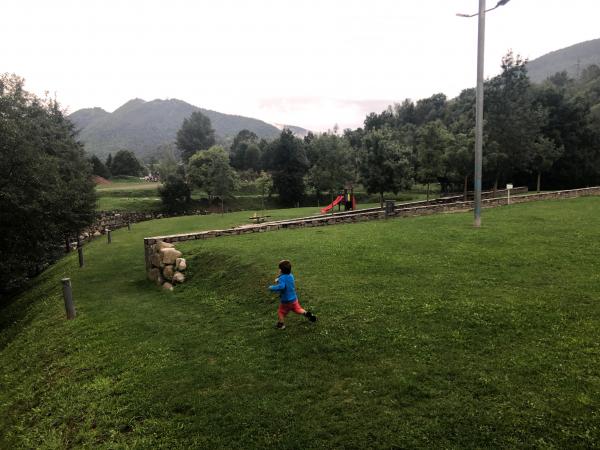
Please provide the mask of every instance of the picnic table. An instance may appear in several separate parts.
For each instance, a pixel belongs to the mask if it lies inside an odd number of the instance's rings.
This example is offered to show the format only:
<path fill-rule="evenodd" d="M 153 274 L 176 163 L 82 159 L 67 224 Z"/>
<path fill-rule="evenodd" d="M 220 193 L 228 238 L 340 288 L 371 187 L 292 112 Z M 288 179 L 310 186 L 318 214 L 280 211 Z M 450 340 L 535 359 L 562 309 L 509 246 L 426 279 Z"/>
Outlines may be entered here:
<path fill-rule="evenodd" d="M 266 219 L 271 217 L 270 215 L 266 215 L 262 216 L 255 215 L 251 217 L 248 218 L 254 223 L 257 224 L 262 223 L 266 221 Z"/>

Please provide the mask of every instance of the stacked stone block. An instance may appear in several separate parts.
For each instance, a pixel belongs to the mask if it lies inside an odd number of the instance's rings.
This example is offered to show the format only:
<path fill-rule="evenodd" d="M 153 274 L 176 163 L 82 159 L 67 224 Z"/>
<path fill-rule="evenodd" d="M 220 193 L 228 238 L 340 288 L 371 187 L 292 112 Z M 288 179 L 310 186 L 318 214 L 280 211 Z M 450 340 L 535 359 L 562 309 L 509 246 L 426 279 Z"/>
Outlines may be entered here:
<path fill-rule="evenodd" d="M 174 285 L 183 283 L 185 280 L 184 272 L 187 267 L 186 260 L 182 258 L 182 254 L 173 244 L 161 241 L 158 241 L 150 247 L 148 278 L 164 289 L 173 291 Z"/>

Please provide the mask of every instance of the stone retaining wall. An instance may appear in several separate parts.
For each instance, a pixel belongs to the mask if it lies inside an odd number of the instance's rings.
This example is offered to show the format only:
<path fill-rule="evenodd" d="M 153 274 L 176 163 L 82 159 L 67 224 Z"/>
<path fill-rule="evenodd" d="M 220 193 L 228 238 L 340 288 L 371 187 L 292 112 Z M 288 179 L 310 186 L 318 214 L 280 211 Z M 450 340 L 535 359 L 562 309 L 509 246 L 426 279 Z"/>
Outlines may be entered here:
<path fill-rule="evenodd" d="M 473 209 L 473 201 L 456 201 L 452 203 L 440 203 L 425 205 L 404 204 L 396 206 L 392 214 L 386 214 L 382 208 L 356 211 L 288 220 L 269 222 L 259 224 L 245 225 L 228 229 L 203 231 L 201 232 L 144 238 L 145 255 L 147 272 L 152 269 L 151 257 L 153 252 L 153 245 L 160 241 L 171 243 L 195 240 L 210 239 L 220 237 L 272 231 L 283 229 L 288 229 L 332 225 L 382 219 L 390 217 L 405 217 L 422 216 L 441 213 L 467 211 Z M 569 198 L 600 195 L 600 187 L 588 188 L 526 195 L 515 197 L 511 195 L 510 203 L 522 203 L 541 200 Z M 508 204 L 508 197 L 482 199 L 482 206 L 486 208 L 502 206 Z"/>

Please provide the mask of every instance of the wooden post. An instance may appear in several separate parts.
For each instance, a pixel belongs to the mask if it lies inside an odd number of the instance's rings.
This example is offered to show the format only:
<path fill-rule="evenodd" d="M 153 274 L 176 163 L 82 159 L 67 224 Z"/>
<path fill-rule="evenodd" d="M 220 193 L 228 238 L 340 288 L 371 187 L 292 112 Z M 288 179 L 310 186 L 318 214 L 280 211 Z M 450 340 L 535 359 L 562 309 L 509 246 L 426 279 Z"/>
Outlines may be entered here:
<path fill-rule="evenodd" d="M 84 260 L 83 247 L 81 246 L 79 246 L 77 250 L 78 250 L 79 266 L 79 267 L 83 267 L 84 265 Z"/>
<path fill-rule="evenodd" d="M 112 240 L 111 235 L 111 230 L 107 229 L 107 243 L 110 244 L 111 244 Z"/>
<path fill-rule="evenodd" d="M 149 239 L 144 239 L 144 252 L 145 260 L 146 274 L 152 267 L 151 260 L 151 256 L 152 248 L 150 242 L 149 244 Z"/>
<path fill-rule="evenodd" d="M 386 200 L 385 203 L 385 216 L 386 218 L 390 216 L 394 215 L 395 207 L 395 201 L 391 200 Z"/>
<path fill-rule="evenodd" d="M 131 222 L 128 222 L 127 225 L 128 231 L 131 231 Z"/>
<path fill-rule="evenodd" d="M 63 290 L 63 294 L 65 305 L 66 312 L 68 320 L 73 320 L 76 316 L 76 312 L 73 300 L 71 282 L 70 278 L 63 278 L 62 280 Z"/>

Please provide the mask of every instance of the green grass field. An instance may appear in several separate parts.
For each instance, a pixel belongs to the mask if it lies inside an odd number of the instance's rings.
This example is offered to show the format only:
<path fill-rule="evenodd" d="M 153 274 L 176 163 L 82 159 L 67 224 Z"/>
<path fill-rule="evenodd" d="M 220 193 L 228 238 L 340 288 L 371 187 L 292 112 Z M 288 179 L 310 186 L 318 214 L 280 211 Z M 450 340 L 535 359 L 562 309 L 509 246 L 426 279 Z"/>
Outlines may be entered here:
<path fill-rule="evenodd" d="M 96 211 L 120 211 L 139 212 L 160 211 L 163 206 L 158 191 L 161 183 L 147 182 L 134 177 L 123 177 L 113 179 L 110 184 L 96 186 L 97 201 L 96 206 Z M 253 211 L 260 211 L 263 207 L 263 199 L 258 194 L 236 194 L 226 199 L 224 205 L 226 209 L 236 211 L 242 210 Z M 390 193 L 386 194 L 386 198 L 395 199 L 399 202 L 403 202 L 426 199 L 422 186 L 416 186 L 412 191 L 396 194 Z M 208 209 L 205 192 L 196 189 L 192 194 L 193 204 L 190 209 Z M 378 195 L 368 195 L 360 192 L 360 200 L 357 208 L 364 208 L 378 205 Z M 271 209 L 279 207 L 277 197 L 265 198 L 265 209 Z M 314 205 L 314 209 L 318 209 L 316 197 L 311 200 L 307 200 L 305 203 Z M 218 199 L 210 209 L 216 211 L 220 210 L 220 203 Z M 330 203 L 321 201 L 318 206 L 322 207 Z M 432 197 L 439 195 L 437 191 L 432 193 Z"/>
<path fill-rule="evenodd" d="M 179 244 L 189 262 L 188 281 L 171 293 L 161 291 L 145 280 L 142 237 L 224 227 L 246 222 L 247 213 L 176 218 L 142 223 L 114 232 L 111 246 L 102 238 L 85 246 L 86 268 L 78 269 L 76 253 L 68 256 L 40 276 L 29 290 L 0 312 L 0 448 L 471 448 L 591 448 L 600 446 L 600 197 L 516 205 L 483 211 L 483 229 L 472 229 L 472 214 L 454 214 L 255 234 Z M 316 325 L 291 316 L 284 331 L 275 330 L 277 299 L 266 291 L 281 258 L 291 258 L 301 302 L 320 317 Z M 71 276 L 78 315 L 75 321 L 65 321 L 60 284 L 62 276 Z M 280 210 L 277 217 L 295 216 L 299 210 Z"/>

